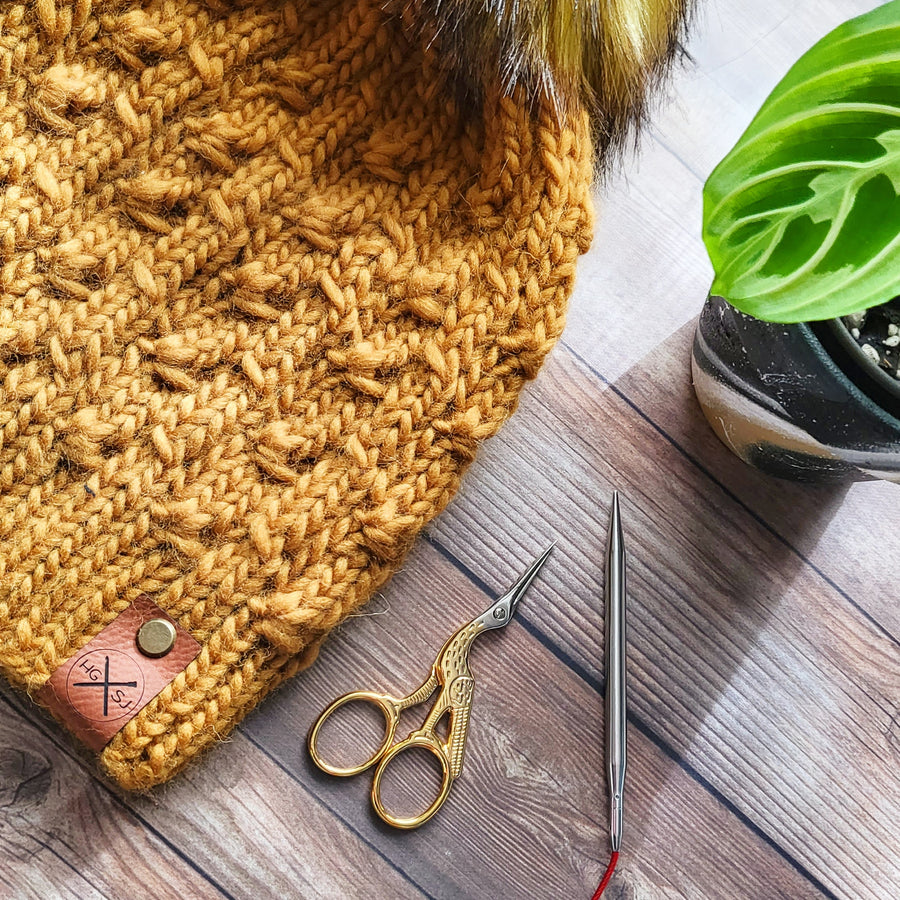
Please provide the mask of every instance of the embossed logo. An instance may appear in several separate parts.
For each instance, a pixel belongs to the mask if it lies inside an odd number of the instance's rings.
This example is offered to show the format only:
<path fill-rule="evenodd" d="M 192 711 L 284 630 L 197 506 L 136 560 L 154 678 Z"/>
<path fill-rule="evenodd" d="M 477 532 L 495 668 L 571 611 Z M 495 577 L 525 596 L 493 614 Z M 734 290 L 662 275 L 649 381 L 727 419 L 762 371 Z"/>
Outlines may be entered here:
<path fill-rule="evenodd" d="M 140 595 L 72 657 L 56 668 L 47 682 L 34 696 L 94 751 L 101 751 L 113 737 L 167 686 L 199 653 L 200 645 L 189 633 L 179 626 L 148 596 Z M 176 633 L 175 644 L 162 656 L 145 655 L 137 638 L 144 625 L 160 619 L 172 624 Z"/>
<path fill-rule="evenodd" d="M 69 702 L 82 716 L 93 721 L 112 721 L 133 713 L 139 708 L 144 689 L 144 678 L 139 664 L 126 653 L 110 649 L 95 649 L 84 654 L 74 662 L 66 680 L 66 690 Z"/>

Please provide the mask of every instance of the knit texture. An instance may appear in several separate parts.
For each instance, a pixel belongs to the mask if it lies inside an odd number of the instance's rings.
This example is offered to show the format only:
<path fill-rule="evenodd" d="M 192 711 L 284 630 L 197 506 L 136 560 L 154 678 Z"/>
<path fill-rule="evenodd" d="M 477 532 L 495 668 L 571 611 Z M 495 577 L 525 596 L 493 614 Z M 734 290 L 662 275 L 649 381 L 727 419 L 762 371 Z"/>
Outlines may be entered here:
<path fill-rule="evenodd" d="M 37 1 L 0 7 L 0 665 L 11 682 L 32 692 L 140 594 L 147 593 L 203 645 L 199 657 L 113 739 L 100 756 L 104 769 L 126 788 L 146 788 L 171 776 L 202 748 L 225 735 L 266 693 L 312 658 L 320 638 L 382 586 L 424 525 L 448 503 L 479 442 L 496 432 L 561 332 L 577 259 L 591 237 L 591 142 L 586 114 L 560 124 L 550 109 L 505 97 L 484 98 L 483 112 L 465 114 L 442 81 L 433 46 L 381 0 L 234 3 Z"/>

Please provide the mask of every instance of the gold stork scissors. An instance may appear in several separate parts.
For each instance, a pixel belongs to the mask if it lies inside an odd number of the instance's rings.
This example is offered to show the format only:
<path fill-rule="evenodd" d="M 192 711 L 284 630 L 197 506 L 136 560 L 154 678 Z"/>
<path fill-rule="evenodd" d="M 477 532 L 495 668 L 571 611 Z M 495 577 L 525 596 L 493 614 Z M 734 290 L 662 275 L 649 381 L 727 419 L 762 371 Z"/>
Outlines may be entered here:
<path fill-rule="evenodd" d="M 474 686 L 474 682 L 468 664 L 468 653 L 476 637 L 483 632 L 505 626 L 515 613 L 519 602 L 552 550 L 552 544 L 534 561 L 509 590 L 480 615 L 458 629 L 446 642 L 438 654 L 428 678 L 417 690 L 402 698 L 370 691 L 354 691 L 339 697 L 318 717 L 309 734 L 308 745 L 311 758 L 320 769 L 334 776 L 353 776 L 376 764 L 371 791 L 372 804 L 378 815 L 387 823 L 398 828 L 412 829 L 429 820 L 447 799 L 453 782 L 461 773 Z M 352 701 L 363 701 L 377 705 L 384 715 L 385 731 L 382 742 L 371 756 L 361 764 L 344 768 L 327 762 L 319 755 L 318 740 L 322 725 L 339 709 Z M 386 769 L 398 755 L 412 748 L 423 748 L 439 760 L 442 772 L 442 782 L 436 799 L 420 814 L 410 817 L 397 816 L 388 810 L 382 801 L 381 785 Z M 427 701 L 437 688 L 439 693 L 422 726 L 397 743 L 393 743 L 400 716 L 406 710 Z M 437 732 L 437 726 L 445 714 L 449 715 L 447 738 L 442 738 Z"/>

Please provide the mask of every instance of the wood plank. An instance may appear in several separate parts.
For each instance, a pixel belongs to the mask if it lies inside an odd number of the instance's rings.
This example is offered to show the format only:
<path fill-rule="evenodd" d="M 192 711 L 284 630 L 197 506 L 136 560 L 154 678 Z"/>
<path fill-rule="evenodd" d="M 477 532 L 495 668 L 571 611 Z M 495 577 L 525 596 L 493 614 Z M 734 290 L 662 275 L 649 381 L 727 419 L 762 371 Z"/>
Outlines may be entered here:
<path fill-rule="evenodd" d="M 756 0 L 751 4 L 737 0 L 720 0 L 699 5 L 688 48 L 692 61 L 676 70 L 676 77 L 669 101 L 654 117 L 653 134 L 703 180 L 736 141 L 767 96 L 794 63 L 810 47 L 845 20 L 880 6 L 879 0 Z"/>
<path fill-rule="evenodd" d="M 565 341 L 607 379 L 613 381 L 646 356 L 656 345 L 698 314 L 712 280 L 712 270 L 701 238 L 703 181 L 742 133 L 768 93 L 802 53 L 844 19 L 876 7 L 879 0 L 757 0 L 749 4 L 740 0 L 718 0 L 699 4 L 687 48 L 691 58 L 675 68 L 671 82 L 656 104 L 650 127 L 641 136 L 639 153 L 628 157 L 598 190 L 596 236 L 590 251 L 579 260 L 578 277 L 569 308 Z"/>
<path fill-rule="evenodd" d="M 473 468 L 460 495 L 431 530 L 436 540 L 458 559 L 478 560 L 495 590 L 510 576 L 512 560 L 558 536 L 559 563 L 536 590 L 539 597 L 521 613 L 541 634 L 596 677 L 602 625 L 596 611 L 609 498 L 613 487 L 621 488 L 630 555 L 634 708 L 637 715 L 766 833 L 832 890 L 859 898 L 884 896 L 873 885 L 900 887 L 900 866 L 892 822 L 900 812 L 895 786 L 896 757 L 889 740 L 900 705 L 900 690 L 894 677 L 900 657 L 897 643 L 873 628 L 861 612 L 734 498 L 667 440 L 612 389 L 598 394 L 594 377 L 563 351 L 557 352 L 522 402 L 523 415 L 509 424 Z M 876 810 L 869 803 L 871 795 L 884 798 Z"/>
<path fill-rule="evenodd" d="M 701 180 L 656 139 L 645 135 L 640 156 L 625 174 L 613 179 L 598 198 L 595 241 L 588 253 L 579 260 L 578 276 L 569 307 L 564 340 L 608 379 L 613 381 L 699 312 L 711 281 L 711 269 L 699 235 L 701 207 Z"/>
<path fill-rule="evenodd" d="M 33 798 L 23 812 L 12 811 L 1 820 L 4 839 L 13 829 L 20 835 L 10 851 L 0 854 L 0 877 L 16 888 L 9 896 L 21 896 L 38 884 L 37 898 L 62 896 L 74 886 L 76 897 L 123 896 L 126 886 L 140 885 L 159 898 L 268 897 L 370 898 L 372 882 L 378 884 L 386 897 L 417 898 L 423 895 L 307 791 L 300 788 L 268 757 L 239 733 L 170 783 L 144 796 L 126 794 L 93 775 L 91 764 L 80 760 L 50 721 L 4 687 L 7 713 L 0 722 L 0 747 L 21 747 L 20 734 L 27 734 L 24 788 L 17 793 L 12 782 L 3 796 Z M 88 880 L 83 890 L 73 872 Z M 304 746 L 302 737 L 295 742 L 298 750 Z M 100 888 L 91 895 L 91 882 Z M 55 871 L 55 880 L 43 888 Z"/>
<path fill-rule="evenodd" d="M 618 390 L 697 463 L 763 521 L 880 626 L 896 638 L 900 637 L 900 606 L 896 601 L 896 580 L 887 561 L 900 559 L 900 488 L 895 484 L 879 481 L 840 485 L 805 485 L 768 477 L 749 467 L 727 450 L 705 421 L 686 375 L 694 329 L 693 321 L 674 334 L 615 383 Z"/>
<path fill-rule="evenodd" d="M 366 806 L 367 781 L 339 782 L 310 769 L 302 743 L 311 718 L 339 691 L 385 677 L 398 689 L 413 683 L 445 634 L 486 598 L 431 548 L 419 546 L 385 596 L 328 643 L 317 667 L 285 688 L 224 745 L 150 798 L 117 798 L 95 779 L 40 715 L 7 711 L 1 722 L 0 895 L 16 897 L 116 897 L 131 894 L 145 867 L 164 874 L 181 896 L 221 896 L 193 865 L 233 896 L 386 897 L 588 897 L 605 862 L 599 741 L 599 589 L 609 487 L 625 485 L 632 558 L 632 685 L 640 730 L 632 728 L 626 851 L 611 897 L 811 897 L 823 894 L 864 898 L 899 895 L 896 778 L 900 726 L 896 648 L 859 610 L 897 635 L 896 593 L 888 562 L 899 557 L 894 486 L 859 484 L 845 494 L 771 485 L 731 457 L 697 417 L 687 386 L 685 345 L 711 276 L 699 237 L 701 181 L 735 139 L 773 83 L 807 45 L 846 16 L 877 4 L 859 1 L 719 0 L 703 7 L 689 48 L 697 63 L 683 68 L 637 159 L 605 191 L 594 249 L 582 262 L 566 340 L 614 390 L 559 353 L 502 437 L 488 446 L 450 512 L 432 530 L 435 540 L 497 590 L 552 532 L 567 536 L 522 611 L 527 629 L 515 624 L 473 654 L 478 690 L 466 773 L 439 818 L 414 835 L 398 835 L 374 820 Z M 666 432 L 662 435 L 627 404 L 630 400 Z M 80 838 L 64 823 L 89 822 Z"/>
<path fill-rule="evenodd" d="M 0 844 L 0 882 L 4 887 L 4 896 L 19 898 L 98 898 L 119 896 L 123 884 L 133 884 L 160 898 L 192 897 L 217 898 L 224 896 L 213 885 L 199 877 L 186 862 L 148 830 L 104 788 L 84 774 L 83 769 L 8 701 L 12 690 L 4 686 L 0 704 Z"/>
<path fill-rule="evenodd" d="M 403 571 L 394 577 L 374 615 L 362 616 L 340 629 L 326 644 L 315 666 L 283 690 L 243 727 L 303 785 L 311 785 L 325 801 L 434 898 L 590 897 L 606 863 L 606 818 L 602 750 L 602 699 L 597 691 L 516 622 L 497 634 L 481 637 L 472 650 L 472 668 L 477 684 L 464 771 L 445 807 L 428 824 L 413 832 L 401 833 L 377 821 L 369 807 L 370 775 L 341 780 L 320 774 L 298 748 L 294 735 L 305 732 L 319 712 L 340 693 L 363 687 L 402 693 L 416 686 L 448 633 L 487 605 L 489 598 L 433 547 L 420 542 Z M 615 884 L 621 892 L 627 884 L 636 896 L 820 896 L 818 889 L 783 856 L 702 787 L 640 731 L 632 727 L 627 852 Z M 533 588 L 522 603 L 533 607 L 540 602 Z M 558 569 L 562 562 L 552 558 L 544 569 Z"/>

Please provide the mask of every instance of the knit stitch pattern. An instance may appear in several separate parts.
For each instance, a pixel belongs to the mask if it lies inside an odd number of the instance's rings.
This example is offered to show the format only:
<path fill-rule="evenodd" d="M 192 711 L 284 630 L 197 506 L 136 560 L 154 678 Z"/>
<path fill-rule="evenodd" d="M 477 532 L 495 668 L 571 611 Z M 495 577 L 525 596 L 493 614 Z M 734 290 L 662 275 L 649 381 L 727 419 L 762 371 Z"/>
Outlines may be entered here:
<path fill-rule="evenodd" d="M 267 692 L 311 660 L 322 637 L 384 584 L 424 525 L 446 506 L 479 442 L 497 432 L 561 331 L 578 256 L 590 243 L 592 146 L 586 114 L 560 125 L 551 109 L 500 96 L 484 99 L 484 113 L 468 114 L 442 80 L 438 50 L 381 0 L 230 3 L 37 0 L 0 9 L 0 667 L 10 681 L 32 693 L 141 593 L 147 593 L 202 644 L 200 656 L 112 739 L 100 756 L 103 768 L 125 788 L 145 788 L 165 780 L 239 721 Z"/>

